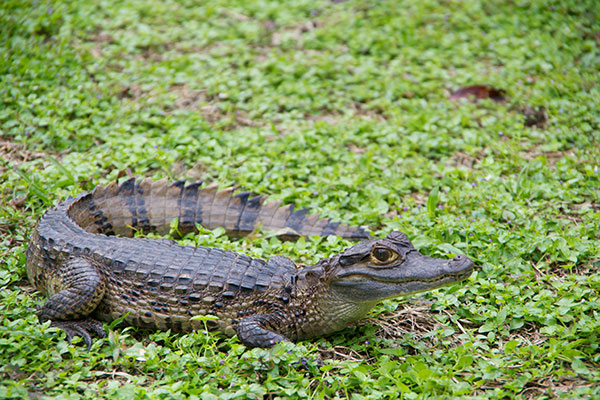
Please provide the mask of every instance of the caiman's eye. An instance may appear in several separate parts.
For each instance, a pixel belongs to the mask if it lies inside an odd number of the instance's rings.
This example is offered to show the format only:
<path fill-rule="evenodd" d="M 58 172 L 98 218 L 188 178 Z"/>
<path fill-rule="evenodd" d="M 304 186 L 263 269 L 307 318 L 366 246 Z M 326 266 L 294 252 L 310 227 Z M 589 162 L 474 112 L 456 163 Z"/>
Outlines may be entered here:
<path fill-rule="evenodd" d="M 377 264 L 386 264 L 396 260 L 398 258 L 398 254 L 394 252 L 388 248 L 384 247 L 374 247 L 371 252 L 372 261 Z"/>

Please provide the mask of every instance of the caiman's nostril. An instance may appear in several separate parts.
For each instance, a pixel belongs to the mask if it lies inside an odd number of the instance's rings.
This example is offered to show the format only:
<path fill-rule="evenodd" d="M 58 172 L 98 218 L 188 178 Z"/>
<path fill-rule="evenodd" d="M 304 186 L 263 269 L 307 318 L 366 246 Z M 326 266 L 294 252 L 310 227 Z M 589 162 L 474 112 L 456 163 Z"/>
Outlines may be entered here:
<path fill-rule="evenodd" d="M 453 260 L 453 261 L 457 261 L 456 262 L 464 260 L 465 256 L 461 255 L 458 255 L 454 257 Z"/>

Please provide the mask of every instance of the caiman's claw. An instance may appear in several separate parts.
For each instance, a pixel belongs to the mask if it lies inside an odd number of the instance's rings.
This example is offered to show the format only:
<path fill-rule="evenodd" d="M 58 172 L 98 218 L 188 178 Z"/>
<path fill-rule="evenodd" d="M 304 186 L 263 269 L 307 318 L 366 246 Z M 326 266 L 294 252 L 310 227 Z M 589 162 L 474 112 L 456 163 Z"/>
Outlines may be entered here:
<path fill-rule="evenodd" d="M 67 340 L 70 344 L 73 337 L 77 336 L 81 336 L 87 346 L 88 350 L 91 348 L 92 342 L 90 333 L 94 333 L 101 338 L 105 338 L 106 336 L 102 323 L 93 319 L 88 319 L 84 320 L 64 321 L 65 320 L 51 322 L 51 327 L 55 327 L 61 329 L 65 332 Z"/>

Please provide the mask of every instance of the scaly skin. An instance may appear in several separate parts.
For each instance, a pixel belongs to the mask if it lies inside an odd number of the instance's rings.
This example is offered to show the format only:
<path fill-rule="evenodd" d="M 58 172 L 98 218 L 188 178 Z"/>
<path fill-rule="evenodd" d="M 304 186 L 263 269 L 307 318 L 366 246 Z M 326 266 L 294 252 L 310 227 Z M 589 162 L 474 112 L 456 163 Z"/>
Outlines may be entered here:
<path fill-rule="evenodd" d="M 62 202 L 44 215 L 33 234 L 27 253 L 27 275 L 36 288 L 49 297 L 39 313 L 40 321 L 51 320 L 53 325 L 64 329 L 69 337 L 81 334 L 89 345 L 89 331 L 102 334 L 98 320 L 109 321 L 126 315 L 124 322 L 139 327 L 184 332 L 205 327 L 202 321 L 190 320 L 195 315 L 215 315 L 219 319 L 207 323 L 228 335 L 236 335 L 248 346 L 269 347 L 280 341 L 302 340 L 336 331 L 361 318 L 380 300 L 434 288 L 464 279 L 472 272 L 472 262 L 462 255 L 452 260 L 439 260 L 422 256 L 402 233 L 394 232 L 382 239 L 364 241 L 339 254 L 307 267 L 299 268 L 288 258 L 276 256 L 266 261 L 215 248 L 181 246 L 170 240 L 130 238 L 135 231 L 167 233 L 173 219 L 178 217 L 181 234 L 194 231 L 197 223 L 211 229 L 222 225 L 230 235 L 240 236 L 253 231 L 259 226 L 287 238 L 303 235 L 337 235 L 356 240 L 370 237 L 364 229 L 335 223 L 303 210 L 293 212 L 293 206 L 280 207 L 280 203 L 265 203 L 263 197 L 250 197 L 247 193 L 233 194 L 233 189 L 218 190 L 213 186 L 201 188 L 201 184 L 130 179 L 119 185 L 114 182 Z"/>

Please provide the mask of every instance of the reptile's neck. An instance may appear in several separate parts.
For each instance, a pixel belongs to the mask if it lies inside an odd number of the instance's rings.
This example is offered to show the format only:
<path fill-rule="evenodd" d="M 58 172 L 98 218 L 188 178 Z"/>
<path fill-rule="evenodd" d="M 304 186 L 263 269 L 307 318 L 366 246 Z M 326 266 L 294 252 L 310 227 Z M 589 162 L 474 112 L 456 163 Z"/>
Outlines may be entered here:
<path fill-rule="evenodd" d="M 289 310 L 299 310 L 295 316 L 297 326 L 302 327 L 297 331 L 290 331 L 289 334 L 297 340 L 328 334 L 339 330 L 365 317 L 377 302 L 358 302 L 341 296 L 332 289 L 328 272 L 332 258 L 326 258 L 313 265 L 304 267 L 295 277 L 295 297 Z"/>

